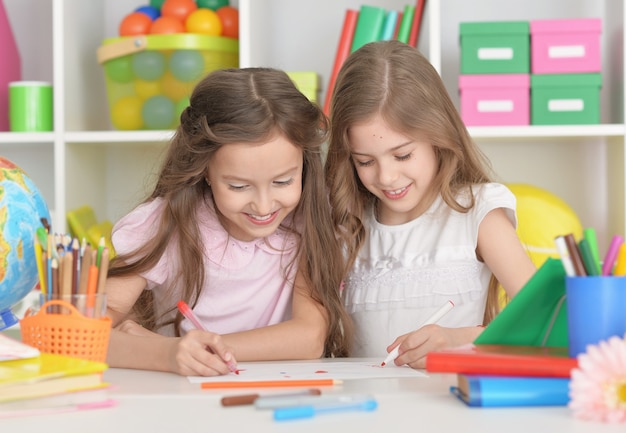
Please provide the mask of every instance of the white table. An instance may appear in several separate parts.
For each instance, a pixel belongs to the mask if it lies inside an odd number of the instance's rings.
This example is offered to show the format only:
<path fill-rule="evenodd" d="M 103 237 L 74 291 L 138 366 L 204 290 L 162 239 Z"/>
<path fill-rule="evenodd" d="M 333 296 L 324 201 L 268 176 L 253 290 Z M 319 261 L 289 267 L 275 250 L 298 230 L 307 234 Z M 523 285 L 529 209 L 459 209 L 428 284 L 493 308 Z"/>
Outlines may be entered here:
<path fill-rule="evenodd" d="M 568 407 L 503 408 L 469 408 L 450 394 L 449 388 L 455 381 L 455 376 L 450 374 L 433 374 L 428 377 L 393 379 L 377 379 L 349 380 L 338 386 L 323 388 L 323 393 L 371 393 L 379 403 L 378 409 L 372 412 L 349 412 L 320 415 L 312 419 L 278 422 L 273 420 L 271 411 L 256 410 L 253 406 L 221 407 L 221 396 L 247 393 L 251 390 L 202 390 L 198 384 L 193 384 L 185 377 L 166 373 L 121 369 L 108 369 L 103 377 L 111 384 L 110 395 L 118 401 L 115 407 L 88 411 L 23 418 L 0 420 L 1 432 L 85 433 L 166 432 L 170 433 L 239 432 L 309 432 L 340 433 L 440 432 L 522 433 L 553 432 L 626 432 L 625 424 L 613 425 L 575 420 Z"/>

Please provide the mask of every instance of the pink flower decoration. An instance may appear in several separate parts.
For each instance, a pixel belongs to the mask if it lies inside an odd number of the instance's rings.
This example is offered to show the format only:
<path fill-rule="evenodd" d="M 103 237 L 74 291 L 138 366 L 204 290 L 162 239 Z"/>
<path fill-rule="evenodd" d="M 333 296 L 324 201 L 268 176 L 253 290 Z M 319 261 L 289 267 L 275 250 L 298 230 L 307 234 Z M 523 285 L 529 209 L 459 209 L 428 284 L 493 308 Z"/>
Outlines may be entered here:
<path fill-rule="evenodd" d="M 578 355 L 578 368 L 572 370 L 570 386 L 570 398 L 569 407 L 573 410 L 574 416 L 580 419 L 615 423 L 620 422 L 626 422 L 626 340 L 618 337 L 613 337 L 596 345 L 588 345 L 586 353 Z"/>

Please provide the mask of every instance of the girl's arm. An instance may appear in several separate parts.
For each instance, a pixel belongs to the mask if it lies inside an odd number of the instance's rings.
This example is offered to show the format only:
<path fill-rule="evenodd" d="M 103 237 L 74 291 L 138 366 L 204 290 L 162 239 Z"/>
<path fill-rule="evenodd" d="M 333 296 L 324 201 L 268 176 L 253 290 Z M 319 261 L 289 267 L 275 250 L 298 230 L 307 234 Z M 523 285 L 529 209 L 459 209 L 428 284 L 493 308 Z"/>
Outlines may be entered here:
<path fill-rule="evenodd" d="M 120 278 L 108 278 L 107 283 L 107 314 L 112 320 L 112 327 L 107 355 L 107 363 L 112 367 L 141 369 L 172 372 L 184 375 L 193 375 L 210 376 L 229 373 L 226 362 L 234 361 L 230 349 L 226 347 L 220 336 L 210 332 L 194 330 L 179 338 L 161 336 L 142 327 L 128 318 L 133 306 L 146 285 L 145 279 L 137 276 Z"/>
<path fill-rule="evenodd" d="M 491 270 L 506 292 L 509 298 L 513 298 L 531 277 L 536 272 L 536 268 L 520 240 L 511 221 L 507 217 L 503 208 L 498 208 L 489 212 L 484 218 L 479 227 L 477 253 Z"/>
<path fill-rule="evenodd" d="M 298 274 L 295 285 L 292 306 L 292 318 L 278 324 L 237 333 L 223 335 L 223 339 L 228 346 L 233 348 L 237 360 L 244 361 L 279 360 L 302 359 L 313 359 L 322 357 L 327 331 L 327 316 L 323 307 L 311 297 L 310 290 L 304 286 L 303 278 Z"/>
<path fill-rule="evenodd" d="M 509 297 L 513 297 L 535 273 L 536 269 L 518 237 L 513 225 L 502 208 L 498 208 L 489 212 L 483 219 L 479 227 L 477 253 L 478 257 L 483 260 L 499 281 Z M 399 337 L 386 350 L 391 351 L 395 346 L 400 345 L 400 355 L 394 362 L 398 365 L 407 364 L 414 368 L 425 368 L 425 355 L 430 351 L 456 346 L 474 341 L 482 331 L 482 327 L 445 328 L 438 325 L 429 325 Z"/>

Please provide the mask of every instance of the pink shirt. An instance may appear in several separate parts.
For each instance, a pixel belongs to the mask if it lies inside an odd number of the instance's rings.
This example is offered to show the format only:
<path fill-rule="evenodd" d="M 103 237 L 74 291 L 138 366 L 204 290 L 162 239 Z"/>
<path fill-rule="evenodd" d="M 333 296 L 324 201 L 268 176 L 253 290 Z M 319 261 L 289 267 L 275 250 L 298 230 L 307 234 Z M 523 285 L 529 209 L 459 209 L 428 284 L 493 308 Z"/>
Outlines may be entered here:
<path fill-rule="evenodd" d="M 205 251 L 204 264 L 207 271 L 204 286 L 197 304 L 193 310 L 205 327 L 213 332 L 224 334 L 257 328 L 281 322 L 291 317 L 291 304 L 294 278 L 297 266 L 291 267 L 285 280 L 285 269 L 292 261 L 296 252 L 297 236 L 281 230 L 274 233 L 268 238 L 245 242 L 230 237 L 218 220 L 211 204 L 198 210 L 197 216 Z M 132 252 L 154 234 L 164 203 L 161 198 L 140 205 L 117 222 L 113 230 L 112 240 L 117 254 Z M 176 288 L 175 274 L 178 264 L 175 245 L 171 244 L 166 250 L 156 267 L 140 275 L 148 281 L 147 289 L 153 291 L 158 318 L 167 309 L 175 306 L 180 297 L 180 288 Z M 162 335 L 173 335 L 173 326 L 157 330 Z M 184 332 L 194 328 L 188 320 L 184 319 L 181 325 Z M 174 288 L 172 297 L 168 297 L 167 290 L 170 286 Z M 175 311 L 167 314 L 174 317 Z"/>

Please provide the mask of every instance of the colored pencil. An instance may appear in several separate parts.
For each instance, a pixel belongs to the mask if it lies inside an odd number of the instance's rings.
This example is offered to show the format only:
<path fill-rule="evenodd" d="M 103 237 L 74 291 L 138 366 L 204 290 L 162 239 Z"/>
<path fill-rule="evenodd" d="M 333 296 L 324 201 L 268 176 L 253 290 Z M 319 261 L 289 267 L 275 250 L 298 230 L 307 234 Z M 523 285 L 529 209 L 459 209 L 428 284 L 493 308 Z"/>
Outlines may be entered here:
<path fill-rule="evenodd" d="M 212 389 L 235 388 L 257 388 L 280 387 L 305 387 L 328 386 L 338 385 L 344 383 L 340 380 L 328 379 L 305 379 L 301 380 L 276 380 L 254 381 L 225 381 L 210 382 L 210 381 L 201 383 L 201 389 Z"/>

